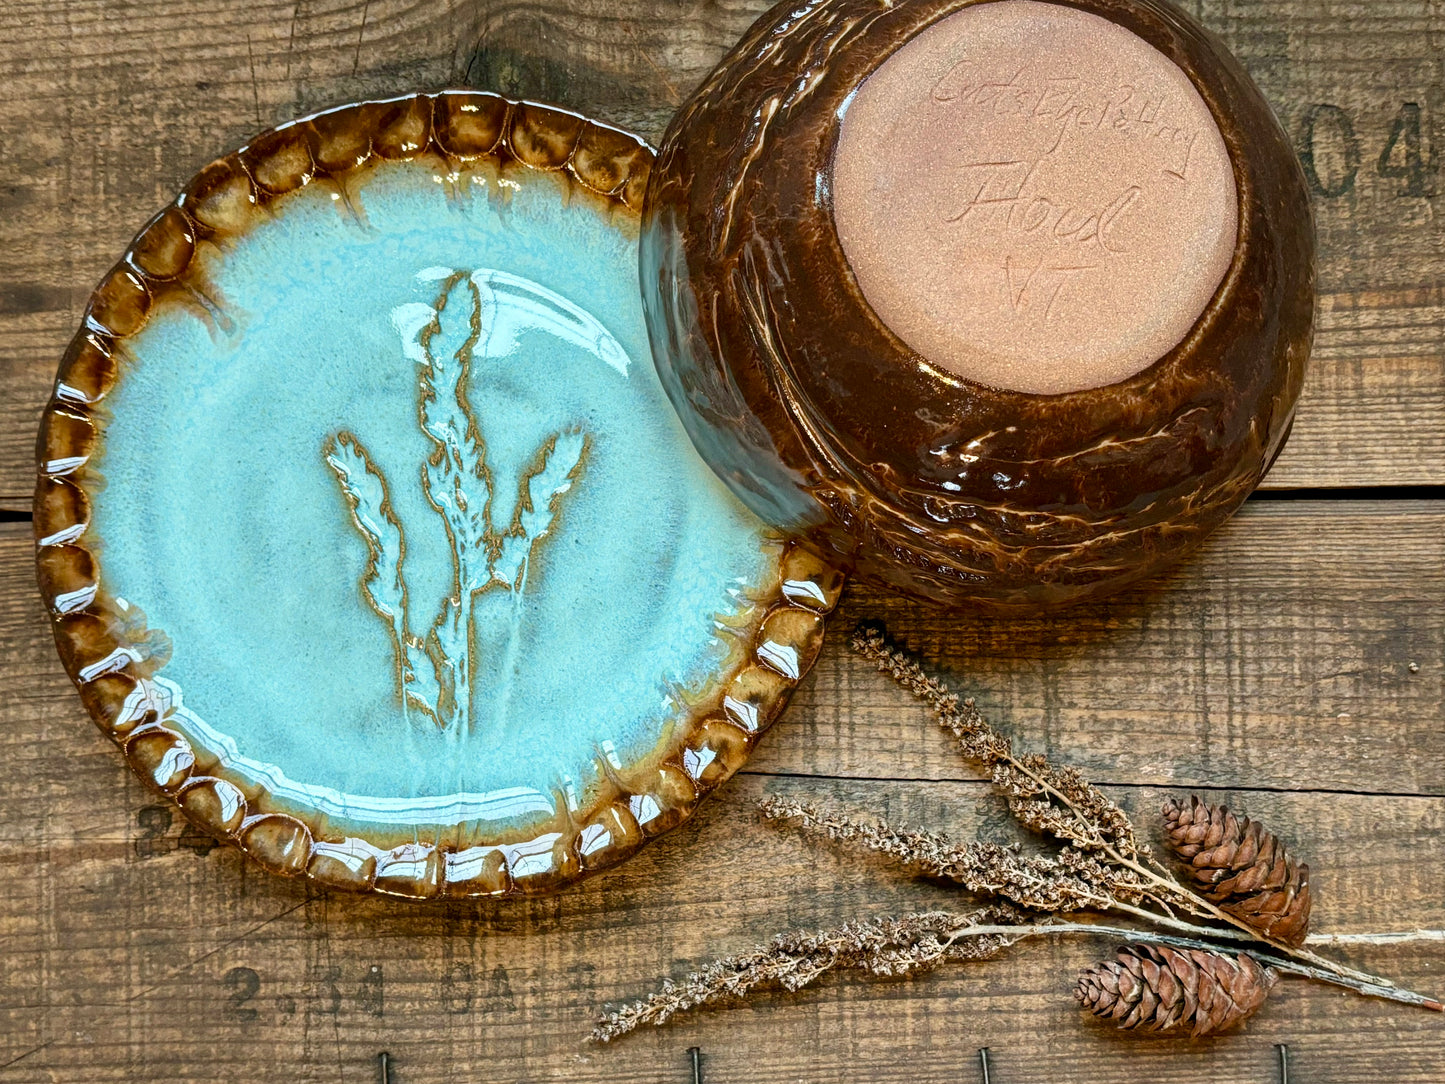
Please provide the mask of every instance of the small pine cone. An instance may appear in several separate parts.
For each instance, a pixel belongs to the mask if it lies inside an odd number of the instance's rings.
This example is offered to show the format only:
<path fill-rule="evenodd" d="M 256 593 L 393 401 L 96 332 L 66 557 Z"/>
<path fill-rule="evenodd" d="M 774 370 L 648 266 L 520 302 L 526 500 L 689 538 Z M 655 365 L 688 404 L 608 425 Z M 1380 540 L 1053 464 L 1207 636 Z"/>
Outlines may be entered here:
<path fill-rule="evenodd" d="M 1174 1036 L 1187 1032 L 1196 1038 L 1218 1034 L 1248 1019 L 1263 1005 L 1279 975 L 1243 953 L 1233 958 L 1222 954 L 1134 943 L 1119 949 L 1116 961 L 1105 962 L 1081 973 L 1075 993 L 1076 999 L 1095 1016 L 1114 1023 L 1119 1029 Z"/>
<path fill-rule="evenodd" d="M 1307 865 L 1296 863 L 1280 840 L 1257 822 L 1239 818 L 1226 807 L 1207 804 L 1194 795 L 1187 805 L 1172 799 L 1163 806 L 1167 845 L 1176 856 L 1188 863 L 1193 879 L 1204 897 L 1266 936 L 1295 948 L 1303 944 L 1307 936 L 1312 903 Z"/>

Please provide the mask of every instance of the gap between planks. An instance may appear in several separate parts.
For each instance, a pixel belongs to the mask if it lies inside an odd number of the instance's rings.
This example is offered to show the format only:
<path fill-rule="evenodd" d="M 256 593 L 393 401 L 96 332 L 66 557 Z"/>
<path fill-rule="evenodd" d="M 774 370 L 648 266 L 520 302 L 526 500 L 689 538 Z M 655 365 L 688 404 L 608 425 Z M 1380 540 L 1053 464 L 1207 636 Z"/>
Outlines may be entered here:
<path fill-rule="evenodd" d="M 1198 784 L 1174 784 L 1129 782 L 1090 778 L 1091 785 L 1108 790 L 1152 790 L 1206 793 L 1304 795 L 1413 800 L 1438 800 L 1445 797 L 1445 791 L 1438 793 L 1389 791 L 1316 787 L 1295 787 Z M 792 772 L 754 769 L 745 765 L 735 774 L 767 779 L 803 779 L 824 782 L 915 785 L 922 786 L 973 786 L 990 788 L 994 785 L 987 779 L 960 776 L 922 777 L 847 775 L 831 773 Z"/>

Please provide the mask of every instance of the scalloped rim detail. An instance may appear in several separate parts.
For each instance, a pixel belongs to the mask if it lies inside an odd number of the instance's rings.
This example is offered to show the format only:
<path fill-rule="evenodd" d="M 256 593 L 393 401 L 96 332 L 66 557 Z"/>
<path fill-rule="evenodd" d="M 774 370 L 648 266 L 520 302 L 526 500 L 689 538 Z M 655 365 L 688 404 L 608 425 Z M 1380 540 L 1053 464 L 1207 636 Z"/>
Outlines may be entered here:
<path fill-rule="evenodd" d="M 653 149 L 633 135 L 553 107 L 471 90 L 446 90 L 341 106 L 275 127 L 201 170 L 176 199 L 151 219 L 92 295 L 82 324 L 65 355 L 39 429 L 34 513 L 38 577 L 61 659 L 94 722 L 120 747 L 140 778 L 176 802 L 190 820 L 276 874 L 306 877 L 330 887 L 410 898 L 528 895 L 549 892 L 621 862 L 649 840 L 685 821 L 703 797 L 739 769 L 817 657 L 827 617 L 843 587 L 843 573 L 800 540 L 781 543 L 778 581 L 756 598 L 742 633 L 740 659 L 709 685 L 673 738 L 600 785 L 594 803 L 531 838 L 503 838 L 458 849 L 444 842 L 384 847 L 363 838 L 329 832 L 320 815 L 309 821 L 268 807 L 265 791 L 236 778 L 165 723 L 149 672 L 114 599 L 104 590 L 94 538 L 87 540 L 91 505 L 83 484 L 104 427 L 98 405 L 122 375 L 117 345 L 143 328 L 157 299 L 187 277 L 200 244 L 243 230 L 264 205 L 319 177 L 339 177 L 375 162 L 431 155 L 454 164 L 489 158 L 498 165 L 564 173 L 575 186 L 636 224 L 653 159 Z"/>

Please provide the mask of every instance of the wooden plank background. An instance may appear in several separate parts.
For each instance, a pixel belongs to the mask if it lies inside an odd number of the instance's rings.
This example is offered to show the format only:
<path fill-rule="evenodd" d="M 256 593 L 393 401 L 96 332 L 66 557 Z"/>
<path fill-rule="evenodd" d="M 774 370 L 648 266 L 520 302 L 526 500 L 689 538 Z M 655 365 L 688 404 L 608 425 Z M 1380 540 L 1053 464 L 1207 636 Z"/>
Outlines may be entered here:
<path fill-rule="evenodd" d="M 28 509 L 35 419 L 88 292 L 141 222 L 205 162 L 267 124 L 344 100 L 461 83 L 554 101 L 657 137 L 673 108 L 765 5 L 755 0 L 448 0 L 8 0 L 0 9 L 0 655 L 6 695 L 0 702 L 0 1081 L 377 1081 L 376 1053 L 391 1052 L 394 1081 L 688 1081 L 687 1048 L 701 1047 L 707 1081 L 975 1081 L 977 1047 L 989 1045 L 998 1084 L 1256 1084 L 1277 1079 L 1273 1043 L 1289 1043 L 1295 1081 L 1436 1084 L 1445 1077 L 1445 1027 L 1439 1017 L 1292 982 L 1244 1032 L 1212 1043 L 1124 1041 L 1089 1025 L 1068 1000 L 1073 974 L 1107 946 L 1031 944 L 1000 960 L 896 984 L 834 979 L 815 991 L 708 1014 L 598 1050 L 582 1042 L 598 1006 L 646 992 L 657 979 L 787 929 L 967 901 L 757 824 L 749 806 L 764 793 L 809 795 L 966 835 L 1009 837 L 999 806 L 903 695 L 833 642 L 754 762 L 689 824 L 613 873 L 546 901 L 419 906 L 321 893 L 262 874 L 196 836 L 137 782 L 87 721 L 55 657 L 33 585 Z M 1188 0 L 1250 66 L 1295 139 L 1314 187 L 1322 250 L 1320 335 L 1295 437 L 1266 484 L 1275 499 L 1254 501 L 1193 563 L 1164 581 L 1080 613 L 1023 623 L 936 614 L 870 590 L 850 590 L 834 629 L 874 616 L 970 692 L 1020 741 L 1083 767 L 1145 820 L 1164 794 L 1202 788 L 1270 821 L 1311 861 L 1321 932 L 1445 926 L 1445 503 L 1445 206 L 1438 166 L 1445 106 L 1445 4 L 1438 0 Z M 1344 956 L 1436 994 L 1445 991 L 1445 946 L 1348 950 Z"/>

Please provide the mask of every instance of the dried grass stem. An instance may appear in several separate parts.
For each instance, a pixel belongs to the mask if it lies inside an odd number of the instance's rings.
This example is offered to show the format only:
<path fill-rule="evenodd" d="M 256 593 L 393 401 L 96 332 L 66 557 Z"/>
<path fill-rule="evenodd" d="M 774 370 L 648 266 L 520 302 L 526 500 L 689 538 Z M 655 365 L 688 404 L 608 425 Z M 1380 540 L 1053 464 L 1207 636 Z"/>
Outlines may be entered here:
<path fill-rule="evenodd" d="M 660 1024 L 687 1009 L 738 998 L 766 984 L 795 991 L 834 969 L 896 977 L 926 971 L 945 962 L 989 959 L 1025 938 L 1075 935 L 1137 940 L 1143 931 L 1122 926 L 1041 918 L 1080 912 L 1125 914 L 1164 933 L 1148 933 L 1150 944 L 1212 955 L 1235 952 L 1252 975 L 1262 968 L 1320 981 L 1393 1002 L 1444 1011 L 1439 1001 L 1277 940 L 1267 931 L 1286 928 L 1298 943 L 1308 929 L 1308 879 L 1299 879 L 1285 901 L 1305 901 L 1300 912 L 1268 911 L 1275 925 L 1250 925 L 1181 882 L 1142 845 L 1126 812 L 1074 770 L 1035 754 L 1015 755 L 1011 741 L 986 722 L 973 700 L 963 700 L 889 643 L 880 627 L 862 626 L 851 640 L 853 648 L 931 708 L 939 724 L 955 738 L 963 755 L 983 768 L 1019 823 L 1061 844 L 1049 854 L 1025 854 L 1020 848 L 983 841 L 957 843 L 945 835 L 865 820 L 786 797 L 770 797 L 759 805 L 768 821 L 794 824 L 805 832 L 889 857 L 913 871 L 953 882 L 968 893 L 1001 902 L 968 914 L 929 912 L 854 922 L 820 933 L 789 932 L 756 949 L 720 960 L 603 1018 L 591 1038 L 605 1043 L 643 1024 Z M 1264 868 L 1258 882 L 1277 889 L 1273 866 L 1295 869 L 1281 842 L 1269 836 L 1269 857 L 1259 860 L 1261 831 L 1217 848 L 1224 836 L 1208 835 L 1228 811 L 1200 806 L 1209 823 L 1190 840 L 1209 840 L 1211 858 L 1221 877 Z M 1445 940 L 1445 930 L 1407 933 L 1338 935 L 1308 938 L 1304 944 L 1389 944 Z M 1127 960 L 1091 971 L 1106 994 L 1108 977 L 1136 964 L 1146 985 L 1159 960 L 1145 944 Z M 1175 910 L 1221 924 L 1215 928 L 1182 919 Z M 1251 1013 L 1267 994 L 1272 977 L 1247 1008 Z"/>

